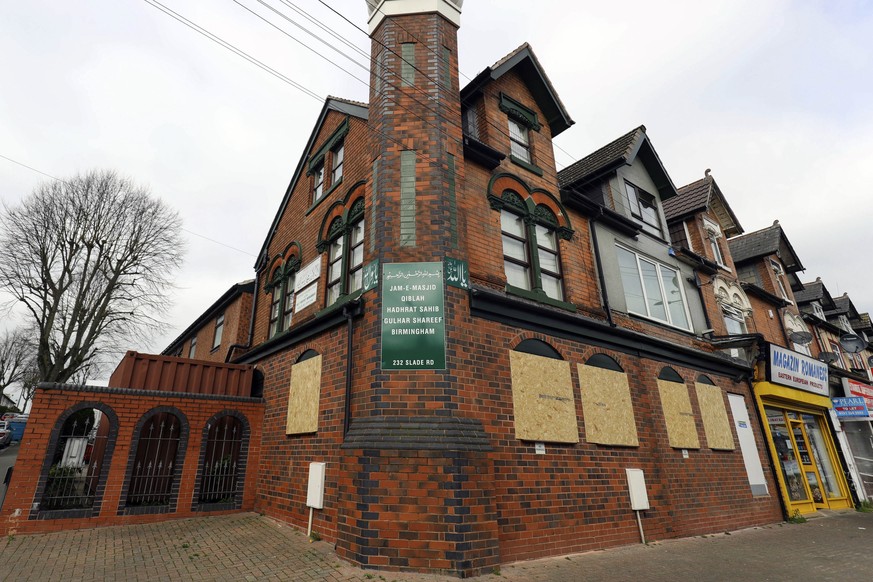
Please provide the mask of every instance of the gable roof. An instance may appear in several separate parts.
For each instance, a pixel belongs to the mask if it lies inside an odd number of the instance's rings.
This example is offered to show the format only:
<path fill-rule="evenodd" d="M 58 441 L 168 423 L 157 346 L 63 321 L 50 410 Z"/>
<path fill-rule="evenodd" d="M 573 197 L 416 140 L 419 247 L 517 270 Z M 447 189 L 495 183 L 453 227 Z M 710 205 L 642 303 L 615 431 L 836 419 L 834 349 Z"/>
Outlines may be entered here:
<path fill-rule="evenodd" d="M 525 43 L 480 73 L 460 91 L 461 102 L 466 102 L 480 95 L 485 85 L 498 79 L 510 71 L 516 70 L 524 81 L 549 125 L 553 137 L 558 135 L 575 123 L 571 118 L 542 66 L 528 43 Z"/>
<path fill-rule="evenodd" d="M 707 168 L 704 178 L 678 188 L 678 195 L 663 202 L 663 207 L 666 219 L 668 223 L 676 221 L 710 209 L 717 217 L 722 230 L 727 237 L 735 236 L 744 232 L 737 218 L 714 179 Z"/>
<path fill-rule="evenodd" d="M 772 226 L 728 239 L 728 243 L 732 258 L 737 265 L 758 258 L 773 254 L 777 255 L 783 264 L 787 272 L 792 273 L 805 270 L 777 219 Z"/>
<path fill-rule="evenodd" d="M 253 278 L 233 285 L 207 309 L 202 313 L 161 352 L 162 355 L 169 355 L 183 344 L 186 338 L 194 331 L 202 327 L 204 323 L 211 320 L 215 317 L 238 297 L 246 293 L 254 293 L 255 289 L 255 282 Z"/>
<path fill-rule="evenodd" d="M 328 96 L 317 119 L 300 159 L 270 227 L 265 240 L 258 254 L 255 265 L 255 271 L 259 270 L 267 261 L 267 250 L 281 218 L 287 206 L 294 189 L 306 166 L 306 162 L 315 146 L 316 139 L 323 126 L 328 114 L 332 111 L 358 118 L 366 121 L 368 117 L 368 106 L 363 103 L 331 96 Z"/>
<path fill-rule="evenodd" d="M 641 125 L 558 172 L 559 185 L 563 188 L 577 188 L 622 166 L 629 165 L 639 157 L 657 187 L 662 201 L 676 196 L 678 193 L 674 185 L 647 135 L 645 126 Z"/>

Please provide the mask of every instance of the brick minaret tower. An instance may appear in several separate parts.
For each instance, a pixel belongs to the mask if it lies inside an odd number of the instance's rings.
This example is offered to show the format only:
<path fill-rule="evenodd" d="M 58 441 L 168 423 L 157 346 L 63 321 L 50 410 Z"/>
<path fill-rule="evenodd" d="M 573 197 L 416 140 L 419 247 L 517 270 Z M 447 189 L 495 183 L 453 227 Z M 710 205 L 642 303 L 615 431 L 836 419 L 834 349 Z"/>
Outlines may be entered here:
<path fill-rule="evenodd" d="M 467 290 L 446 285 L 443 312 L 445 324 L 445 364 L 416 369 L 391 369 L 372 360 L 356 362 L 350 427 L 343 444 L 343 477 L 338 486 L 341 507 L 337 527 L 337 550 L 342 556 L 362 565 L 392 569 L 443 571 L 466 577 L 488 571 L 499 563 L 490 445 L 481 423 L 464 413 L 466 371 L 456 341 L 470 332 Z M 465 228 L 457 199 L 463 191 L 464 171 L 457 50 L 461 0 L 368 0 L 372 46 L 371 92 L 368 114 L 373 165 L 369 201 L 370 226 L 366 235 L 370 251 L 384 269 L 381 289 L 369 300 L 359 327 L 361 353 L 378 353 L 386 349 L 380 311 L 387 300 L 385 275 L 390 269 L 429 265 L 441 270 L 447 258 L 464 260 L 466 253 Z"/>

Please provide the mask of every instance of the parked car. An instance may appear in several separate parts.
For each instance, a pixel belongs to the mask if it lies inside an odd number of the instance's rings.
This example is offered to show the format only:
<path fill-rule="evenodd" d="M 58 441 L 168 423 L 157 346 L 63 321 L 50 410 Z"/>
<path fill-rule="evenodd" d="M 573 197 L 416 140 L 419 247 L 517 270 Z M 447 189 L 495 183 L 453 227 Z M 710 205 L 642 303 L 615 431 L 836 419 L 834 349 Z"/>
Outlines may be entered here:
<path fill-rule="evenodd" d="M 8 421 L 0 421 L 0 448 L 4 448 L 8 446 L 12 441 L 12 431 Z"/>

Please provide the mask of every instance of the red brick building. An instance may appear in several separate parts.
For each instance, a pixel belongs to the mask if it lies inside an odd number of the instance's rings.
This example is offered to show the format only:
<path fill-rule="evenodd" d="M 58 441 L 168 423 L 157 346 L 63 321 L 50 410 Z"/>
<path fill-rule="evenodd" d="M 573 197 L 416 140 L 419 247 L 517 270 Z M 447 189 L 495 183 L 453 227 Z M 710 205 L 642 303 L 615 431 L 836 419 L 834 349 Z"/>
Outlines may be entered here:
<path fill-rule="evenodd" d="M 365 567 L 446 572 L 461 576 L 486 573 L 501 563 L 640 542 L 641 529 L 649 540 L 695 535 L 775 522 L 783 515 L 751 389 L 754 369 L 748 361 L 725 354 L 711 340 L 715 299 L 703 285 L 721 266 L 695 230 L 683 252 L 673 244 L 663 204 L 680 196 L 644 127 L 636 128 L 563 170 L 557 172 L 551 140 L 574 124 L 542 66 L 527 43 L 484 70 L 464 87 L 459 86 L 457 44 L 461 2 L 436 0 L 424 11 L 412 0 L 371 3 L 372 70 L 369 104 L 328 97 L 264 240 L 251 287 L 231 289 L 164 352 L 183 355 L 197 336 L 195 359 L 229 359 L 254 371 L 248 395 L 217 394 L 202 401 L 241 398 L 251 448 L 243 495 L 227 499 L 302 528 L 307 527 L 336 544 L 339 555 Z M 188 515 L 195 511 L 196 476 L 209 474 L 205 467 L 175 464 L 181 476 L 167 513 Z M 119 388 L 131 399 L 178 392 L 182 377 L 174 371 L 168 384 L 132 369 L 126 378 L 142 377 L 142 385 Z M 308 506 L 310 463 L 325 463 L 324 505 L 312 512 Z M 237 306 L 234 346 L 214 341 L 219 311 L 229 326 L 231 306 Z M 18 508 L 53 465 L 47 460 L 15 498 Z M 207 430 L 206 408 L 190 412 L 190 435 Z M 123 511 L 122 492 L 102 496 L 104 511 Z M 110 470 L 112 488 L 124 486 L 131 462 Z M 142 429 L 137 421 L 119 420 L 119 442 Z M 150 365 L 166 371 L 185 362 L 165 357 Z M 629 481 L 642 502 L 637 514 L 630 503 Z M 243 332 L 249 290 L 252 314 L 248 335 Z M 46 405 L 56 412 L 72 405 L 66 400 Z M 43 399 L 67 388 L 46 386 Z M 211 341 L 216 350 L 207 356 L 199 350 Z M 37 439 L 44 452 L 52 437 Z"/>

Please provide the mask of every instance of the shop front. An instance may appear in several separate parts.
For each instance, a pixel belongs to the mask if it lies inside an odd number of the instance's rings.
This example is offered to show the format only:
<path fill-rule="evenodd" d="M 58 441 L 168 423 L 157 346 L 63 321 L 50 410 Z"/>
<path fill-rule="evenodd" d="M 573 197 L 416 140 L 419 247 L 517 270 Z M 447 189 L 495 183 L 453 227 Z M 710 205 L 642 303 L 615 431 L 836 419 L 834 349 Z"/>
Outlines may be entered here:
<path fill-rule="evenodd" d="M 828 392 L 828 366 L 823 363 L 796 352 L 772 344 L 767 346 L 766 379 L 755 382 L 755 396 L 764 425 L 769 448 L 777 470 L 777 477 L 784 502 L 789 516 L 810 514 L 822 509 L 852 508 L 853 502 L 828 421 L 831 404 Z"/>
<path fill-rule="evenodd" d="M 835 402 L 836 413 L 847 441 L 850 455 L 855 466 L 855 476 L 857 492 L 860 499 L 873 499 L 873 422 L 873 417 L 870 412 L 873 408 L 873 386 L 859 381 L 847 378 L 841 378 L 845 397 L 841 399 L 839 403 L 844 406 L 837 407 Z"/>

